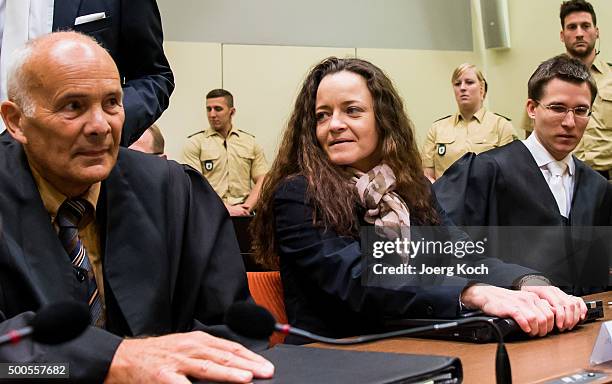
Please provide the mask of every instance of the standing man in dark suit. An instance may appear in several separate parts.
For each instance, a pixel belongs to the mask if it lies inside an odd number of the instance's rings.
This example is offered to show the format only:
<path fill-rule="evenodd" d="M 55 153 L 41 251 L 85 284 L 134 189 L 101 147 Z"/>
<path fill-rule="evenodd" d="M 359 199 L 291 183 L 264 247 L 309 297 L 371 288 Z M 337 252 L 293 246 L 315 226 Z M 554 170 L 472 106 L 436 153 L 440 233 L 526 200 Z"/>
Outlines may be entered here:
<path fill-rule="evenodd" d="M 16 59 L 9 71 L 8 100 L 2 103 L 0 109 L 9 134 L 0 140 L 0 212 L 4 224 L 0 252 L 0 333 L 25 326 L 40 306 L 60 300 L 73 299 L 89 303 L 92 324 L 83 334 L 72 341 L 56 346 L 46 346 L 26 339 L 16 346 L 0 347 L 0 361 L 43 362 L 65 362 L 70 364 L 70 379 L 81 382 L 136 383 L 185 381 L 187 377 L 216 381 L 249 382 L 255 377 L 270 377 L 274 371 L 271 364 L 238 344 L 203 333 L 215 330 L 203 325 L 221 324 L 224 312 L 233 302 L 249 299 L 244 269 L 229 217 L 222 203 L 207 182 L 196 171 L 173 162 L 118 147 L 124 116 L 120 75 L 110 55 L 87 36 L 73 32 L 59 32 L 32 40 L 16 54 Z"/>
<path fill-rule="evenodd" d="M 494 237 L 499 253 L 516 262 L 550 274 L 557 285 L 564 285 L 575 294 L 583 294 L 608 284 L 608 254 L 603 248 L 610 242 L 602 227 L 610 225 L 612 195 L 610 186 L 605 179 L 571 154 L 580 141 L 587 126 L 597 91 L 595 82 L 587 67 L 580 60 L 564 55 L 560 55 L 542 63 L 530 78 L 528 85 L 527 113 L 534 122 L 534 134 L 522 141 L 516 141 L 505 146 L 476 155 L 472 153 L 467 154 L 452 166 L 433 186 L 440 203 L 456 224 L 471 226 L 525 226 L 509 236 L 509 229 L 501 229 Z M 489 241 L 492 232 L 489 228 Z"/>
<path fill-rule="evenodd" d="M 160 14 L 155 0 L 46 0 L 34 2 L 29 0 L 6 0 L 0 3 L 0 16 L 4 15 L 4 23 L 0 23 L 3 34 L 1 56 L 9 55 L 14 47 L 18 47 L 28 40 L 52 31 L 75 30 L 94 37 L 110 54 L 119 68 L 124 94 L 125 122 L 122 134 L 121 145 L 126 147 L 138 139 L 147 128 L 154 123 L 168 106 L 170 96 L 174 88 L 174 78 L 163 50 L 163 35 Z M 2 67 L 7 68 L 9 57 L 3 57 Z M 6 89 L 4 76 L 0 81 L 4 90 Z M 18 31 L 21 25 L 26 25 L 26 31 Z M 4 91 L 0 101 L 6 99 Z M 13 10 L 20 6 L 22 10 Z M 18 34 L 16 41 L 12 38 Z"/>

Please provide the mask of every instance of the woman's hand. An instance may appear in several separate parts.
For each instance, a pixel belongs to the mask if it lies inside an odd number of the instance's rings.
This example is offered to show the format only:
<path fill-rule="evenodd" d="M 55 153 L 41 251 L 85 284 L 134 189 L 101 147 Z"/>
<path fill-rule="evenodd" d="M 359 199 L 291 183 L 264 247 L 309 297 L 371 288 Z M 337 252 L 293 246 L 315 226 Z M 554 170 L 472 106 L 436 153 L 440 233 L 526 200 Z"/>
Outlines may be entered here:
<path fill-rule="evenodd" d="M 581 299 L 567 295 L 557 288 L 550 286 L 524 287 L 517 291 L 486 285 L 474 285 L 464 290 L 461 296 L 462 303 L 468 308 L 479 309 L 489 315 L 513 318 L 521 328 L 525 332 L 532 336 L 543 336 L 552 330 L 555 323 L 560 331 L 573 328 L 586 314 L 586 306 Z"/>
<path fill-rule="evenodd" d="M 572 296 L 566 294 L 558 288 L 553 286 L 522 286 L 521 291 L 531 292 L 536 294 L 540 298 L 546 300 L 551 306 L 551 308 L 555 315 L 555 325 L 559 331 L 571 330 L 578 322 L 585 319 L 587 311 L 586 303 L 579 297 Z"/>

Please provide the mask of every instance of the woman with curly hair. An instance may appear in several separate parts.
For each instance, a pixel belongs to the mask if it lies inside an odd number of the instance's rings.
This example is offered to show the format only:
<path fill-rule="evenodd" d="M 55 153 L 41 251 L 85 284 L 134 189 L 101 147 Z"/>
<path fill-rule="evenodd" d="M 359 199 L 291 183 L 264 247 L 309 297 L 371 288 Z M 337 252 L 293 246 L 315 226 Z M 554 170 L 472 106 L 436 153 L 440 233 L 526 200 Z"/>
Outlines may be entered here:
<path fill-rule="evenodd" d="M 505 264 L 493 259 L 485 259 L 490 273 L 477 280 L 454 276 L 444 278 L 445 284 L 418 284 L 418 280 L 406 276 L 370 281 L 372 275 L 362 260 L 360 228 L 373 224 L 377 234 L 391 241 L 409 238 L 411 231 L 419 226 L 451 225 L 438 207 L 428 181 L 424 176 L 411 122 L 405 113 L 402 101 L 389 78 L 378 68 L 369 62 L 356 58 L 341 59 L 329 57 L 310 70 L 299 93 L 275 160 L 265 180 L 252 229 L 257 260 L 266 266 L 280 269 L 288 318 L 292 325 L 331 337 L 342 337 L 379 331 L 388 317 L 455 317 L 462 308 L 480 309 L 489 314 L 513 317 L 524 330 L 532 335 L 544 335 L 553 328 L 554 313 L 567 312 L 567 316 L 557 316 L 556 324 L 561 330 L 573 327 L 586 312 L 584 304 L 553 287 L 531 286 L 526 283 L 536 272 L 519 266 Z M 483 283 L 504 286 L 522 288 L 514 291 Z M 403 265 L 408 261 L 400 255 Z M 288 342 L 302 341 L 289 338 Z"/>

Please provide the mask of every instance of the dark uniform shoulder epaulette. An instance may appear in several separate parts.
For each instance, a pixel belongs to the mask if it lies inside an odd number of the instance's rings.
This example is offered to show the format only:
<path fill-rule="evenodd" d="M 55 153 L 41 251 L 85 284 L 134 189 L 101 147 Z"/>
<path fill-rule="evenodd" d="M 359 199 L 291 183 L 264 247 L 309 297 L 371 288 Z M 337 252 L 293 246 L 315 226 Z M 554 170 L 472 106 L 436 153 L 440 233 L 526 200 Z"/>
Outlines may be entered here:
<path fill-rule="evenodd" d="M 199 131 L 188 136 L 187 138 L 190 138 L 198 134 L 206 132 L 203 130 L 201 131 Z"/>
<path fill-rule="evenodd" d="M 237 130 L 248 135 L 254 138 L 256 137 L 252 134 L 243 130 L 239 129 Z"/>
<path fill-rule="evenodd" d="M 453 115 L 448 115 L 443 117 L 442 117 L 435 120 L 433 121 L 436 122 L 442 120 L 443 120 L 452 116 Z"/>
<path fill-rule="evenodd" d="M 493 112 L 495 113 L 494 114 L 503 118 L 507 120 L 508 121 L 512 121 L 511 119 L 505 116 L 498 113 Z"/>

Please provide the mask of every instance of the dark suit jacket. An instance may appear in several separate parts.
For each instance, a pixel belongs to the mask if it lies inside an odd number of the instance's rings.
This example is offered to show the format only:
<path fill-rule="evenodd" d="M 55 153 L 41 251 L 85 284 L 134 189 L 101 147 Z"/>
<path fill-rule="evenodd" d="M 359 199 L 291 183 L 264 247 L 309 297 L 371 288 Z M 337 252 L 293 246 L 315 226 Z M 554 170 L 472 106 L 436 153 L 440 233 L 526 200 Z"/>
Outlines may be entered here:
<path fill-rule="evenodd" d="M 274 197 L 275 233 L 288 320 L 294 326 L 332 337 L 344 337 L 381 331 L 387 318 L 416 317 L 453 317 L 457 315 L 460 293 L 470 279 L 456 276 L 433 280 L 388 275 L 380 277 L 373 276 L 362 258 L 362 238 L 340 236 L 332 230 L 313 225 L 313 208 L 307 196 L 307 185 L 305 177 L 297 176 L 288 179 L 279 185 Z M 479 276 L 476 280 L 502 286 L 511 286 L 519 277 L 537 272 L 515 265 L 503 264 L 498 260 L 486 258 L 474 259 L 465 258 L 462 262 L 473 264 L 485 263 L 489 268 L 489 276 Z M 464 234 L 454 232 L 454 228 L 442 225 L 433 237 L 439 240 L 466 240 Z M 412 222 L 411 235 L 412 239 L 419 239 L 417 226 L 425 223 Z M 444 259 L 435 259 L 435 263 L 448 263 L 458 260 L 452 257 Z M 445 214 L 439 211 L 445 225 L 451 223 L 444 220 Z M 372 260 L 371 255 L 365 255 L 366 261 Z M 289 343 L 302 341 L 288 338 Z M 422 227 L 423 233 L 427 233 L 427 228 Z"/>
<path fill-rule="evenodd" d="M 118 162 L 102 185 L 96 215 L 100 231 L 108 331 L 91 327 L 80 337 L 63 345 L 50 347 L 25 340 L 17 346 L 0 347 L 0 361 L 70 362 L 70 376 L 74 381 L 99 382 L 103 380 L 115 350 L 123 336 L 158 335 L 204 328 L 201 324 L 221 324 L 224 312 L 234 302 L 249 299 L 245 273 L 231 222 L 223 204 L 209 184 L 193 169 L 153 156 L 121 148 Z M 3 234 L 0 244 L 0 322 L 0 333 L 23 326 L 40 306 L 54 301 L 79 298 L 81 288 L 43 205 L 21 145 L 6 136 L 0 142 L 0 206 Z"/>
<path fill-rule="evenodd" d="M 471 153 L 466 154 L 448 169 L 443 176 L 434 183 L 434 190 L 439 203 L 457 225 L 473 226 L 524 227 L 520 228 L 488 228 L 489 246 L 498 248 L 496 254 L 507 260 L 529 266 L 551 276 L 558 284 L 578 286 L 601 285 L 602 281 L 607 281 L 609 245 L 610 234 L 605 227 L 609 226 L 612 210 L 612 187 L 606 180 L 574 157 L 575 166 L 574 187 L 569 219 L 564 219 L 560 214 L 555 200 L 540 170 L 528 149 L 520 140 L 477 155 Z M 573 293 L 580 294 L 582 289 L 578 288 Z M 474 228 L 472 232 L 486 230 Z"/>
<path fill-rule="evenodd" d="M 163 50 L 163 34 L 159 11 L 155 0 L 56 0 L 54 4 L 53 31 L 72 29 L 94 37 L 100 44 L 106 48 L 116 62 L 121 76 L 125 81 L 123 87 L 126 118 L 122 134 L 121 145 L 127 146 L 138 139 L 143 132 L 160 117 L 169 104 L 169 99 L 174 87 L 174 78 Z M 74 26 L 77 17 L 105 11 L 107 18 Z"/>

